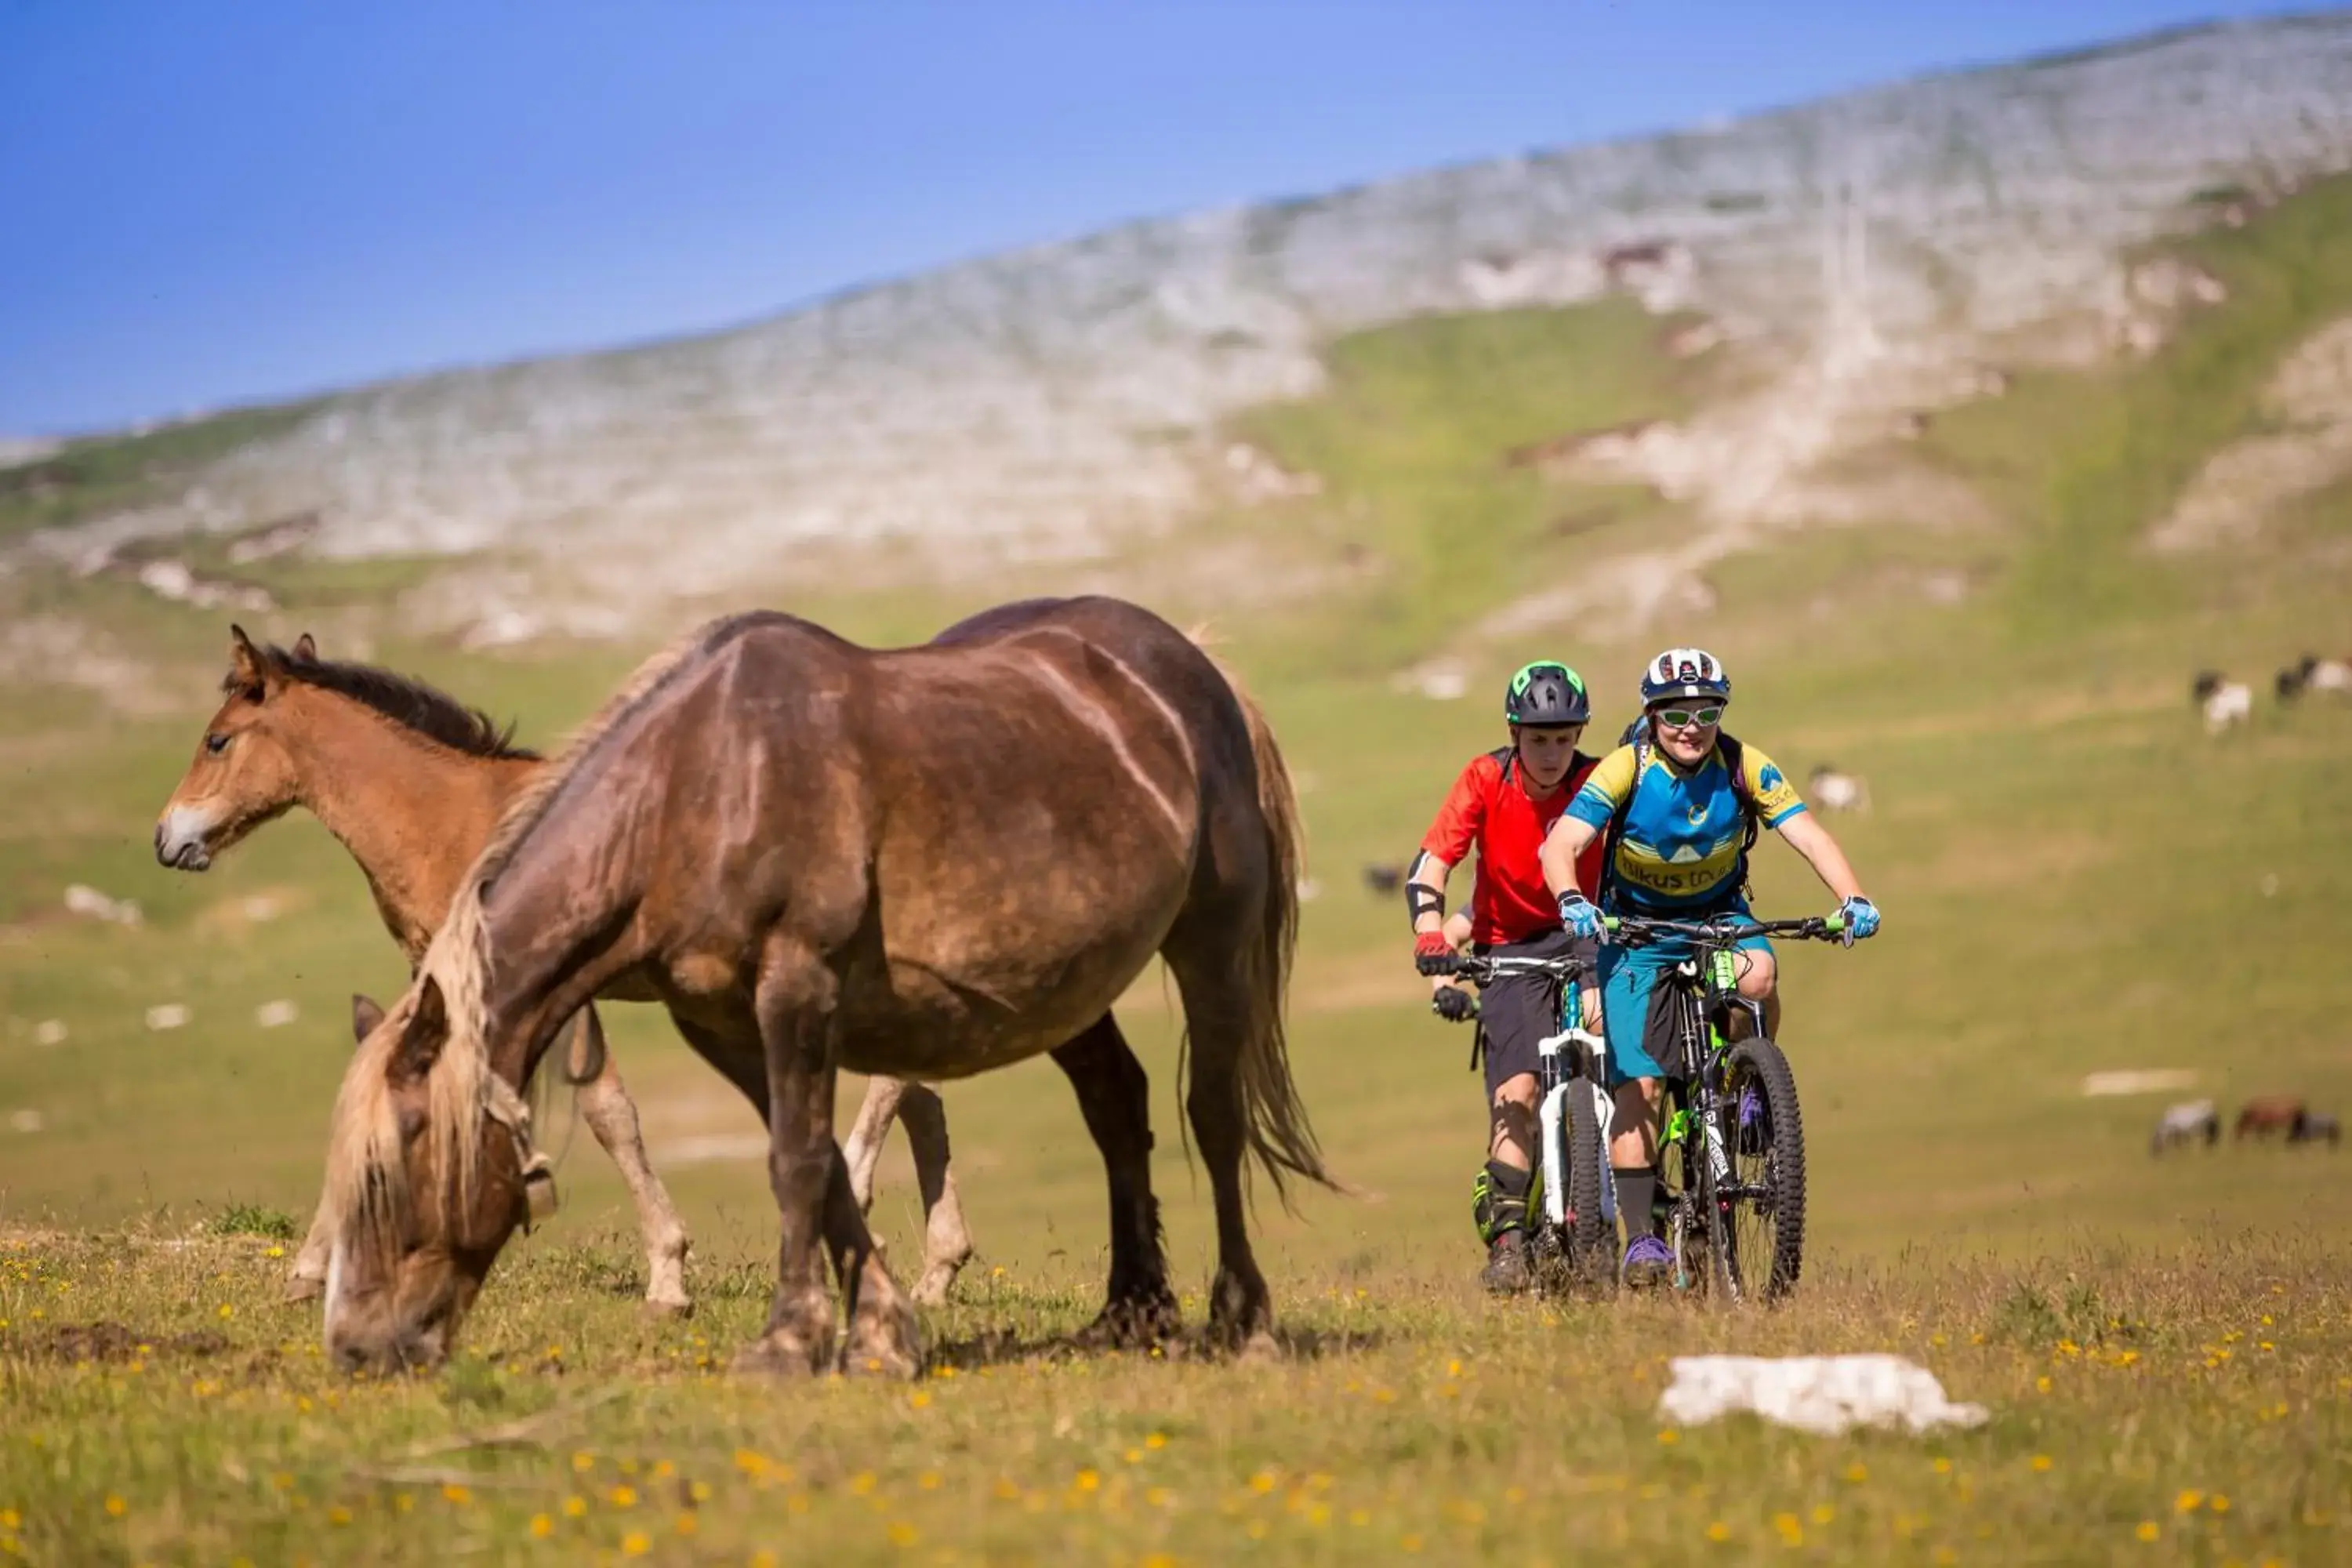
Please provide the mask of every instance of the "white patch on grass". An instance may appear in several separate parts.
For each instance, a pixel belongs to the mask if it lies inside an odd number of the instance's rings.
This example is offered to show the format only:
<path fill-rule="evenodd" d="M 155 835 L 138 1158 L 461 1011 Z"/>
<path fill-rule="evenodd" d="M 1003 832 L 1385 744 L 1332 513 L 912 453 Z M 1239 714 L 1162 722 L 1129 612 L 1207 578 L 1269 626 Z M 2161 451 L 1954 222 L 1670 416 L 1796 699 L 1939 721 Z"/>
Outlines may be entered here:
<path fill-rule="evenodd" d="M 2115 1097 L 2173 1091 L 2193 1086 L 2197 1074 L 2190 1069 L 2126 1069 L 2090 1073 L 2082 1080 L 2081 1092 L 2084 1097 Z"/>
<path fill-rule="evenodd" d="M 144 1016 L 145 1026 L 152 1031 L 161 1032 L 178 1028 L 186 1025 L 192 1017 L 192 1011 L 186 1005 L 175 1003 L 153 1005 L 146 1009 Z"/>
<path fill-rule="evenodd" d="M 278 999 L 265 1004 L 256 1010 L 256 1022 L 258 1027 L 267 1029 L 283 1026 L 296 1022 L 300 1016 L 297 1003 L 288 999 Z"/>

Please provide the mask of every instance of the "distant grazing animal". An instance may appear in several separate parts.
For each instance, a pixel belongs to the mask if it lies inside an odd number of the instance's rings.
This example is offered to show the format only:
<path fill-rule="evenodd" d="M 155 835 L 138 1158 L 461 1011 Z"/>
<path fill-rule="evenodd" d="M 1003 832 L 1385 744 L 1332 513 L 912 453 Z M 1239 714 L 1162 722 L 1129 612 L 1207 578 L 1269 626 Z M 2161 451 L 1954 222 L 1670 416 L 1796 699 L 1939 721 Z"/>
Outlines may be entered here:
<path fill-rule="evenodd" d="M 2246 1102 L 2236 1118 L 2232 1132 L 2233 1142 L 2251 1134 L 2263 1138 L 2275 1132 L 2285 1132 L 2292 1141 L 2307 1122 L 2309 1114 L 2305 1101 L 2297 1097 L 2284 1095 L 2257 1097 Z"/>
<path fill-rule="evenodd" d="M 1872 807 L 1868 781 L 1863 776 L 1838 772 L 1829 764 L 1823 763 L 1813 770 L 1809 780 L 1809 792 L 1814 804 L 1826 811 L 1868 813 Z"/>
<path fill-rule="evenodd" d="M 2325 1141 L 2332 1147 L 2340 1144 L 2341 1131 L 2337 1118 L 2315 1113 L 2306 1115 L 2299 1126 L 2290 1130 L 2287 1140 L 2291 1142 Z"/>
<path fill-rule="evenodd" d="M 2201 706 L 2207 733 L 2217 735 L 2231 725 L 2245 721 L 2252 714 L 2252 692 L 2245 684 L 2228 680 L 2221 672 L 2209 669 L 2199 673 L 2192 685 L 2192 699 Z"/>
<path fill-rule="evenodd" d="M 2352 697 L 2352 663 L 2305 654 L 2297 665 L 2279 671 L 2275 680 L 2276 692 L 2281 701 L 2291 700 L 2307 690 L 2322 691 L 2341 697 Z"/>
<path fill-rule="evenodd" d="M 1402 887 L 1406 868 L 1399 863 L 1367 864 L 1361 872 L 1367 887 L 1375 894 L 1384 896 L 1392 895 Z"/>
<path fill-rule="evenodd" d="M 2220 1136 L 2220 1119 L 2215 1102 L 2209 1099 L 2176 1104 L 2164 1112 L 2152 1134 L 2150 1151 L 2152 1155 L 2159 1155 L 2175 1144 L 2200 1141 L 2210 1147 L 2217 1143 Z"/>

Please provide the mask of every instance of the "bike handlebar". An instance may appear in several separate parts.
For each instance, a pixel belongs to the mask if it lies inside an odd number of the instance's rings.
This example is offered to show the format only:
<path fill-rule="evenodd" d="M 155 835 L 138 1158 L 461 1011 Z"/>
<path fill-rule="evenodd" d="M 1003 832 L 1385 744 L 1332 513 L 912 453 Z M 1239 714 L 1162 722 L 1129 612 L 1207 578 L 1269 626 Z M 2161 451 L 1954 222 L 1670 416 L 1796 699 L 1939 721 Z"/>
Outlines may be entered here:
<path fill-rule="evenodd" d="M 1477 955 L 1457 956 L 1443 973 L 1458 975 L 1482 986 L 1510 974 L 1540 974 L 1569 981 L 1580 976 L 1588 966 L 1581 958 L 1570 953 L 1550 957 L 1510 955 Z"/>
<path fill-rule="evenodd" d="M 1852 946 L 1853 938 L 1843 916 L 1832 916 L 1760 921 L 1718 917 L 1707 920 L 1691 921 L 1625 915 L 1604 917 L 1605 940 L 1616 939 L 1633 946 L 1667 934 L 1729 942 L 1753 936 L 1831 941 Z M 1432 972 L 1439 975 L 1456 975 L 1482 986 L 1509 974 L 1541 974 L 1568 981 L 1580 976 L 1588 966 L 1582 959 L 1571 953 L 1549 957 L 1510 955 L 1467 955 L 1452 957 Z"/>
<path fill-rule="evenodd" d="M 1853 936 L 1843 915 L 1834 914 L 1825 917 L 1759 921 L 1723 917 L 1696 921 L 1634 916 L 1604 916 L 1604 926 L 1612 936 L 1639 941 L 1664 935 L 1679 935 L 1705 940 L 1733 941 L 1753 936 L 1834 941 L 1852 946 Z"/>

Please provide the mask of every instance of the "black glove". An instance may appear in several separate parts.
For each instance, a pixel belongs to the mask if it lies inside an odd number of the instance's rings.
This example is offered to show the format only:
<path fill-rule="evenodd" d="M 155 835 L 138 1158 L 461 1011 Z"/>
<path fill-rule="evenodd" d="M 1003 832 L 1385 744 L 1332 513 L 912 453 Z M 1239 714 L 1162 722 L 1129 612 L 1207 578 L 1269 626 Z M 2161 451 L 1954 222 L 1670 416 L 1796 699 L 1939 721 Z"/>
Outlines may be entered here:
<path fill-rule="evenodd" d="M 1460 966 L 1459 954 L 1441 931 L 1430 931 L 1416 934 L 1415 960 L 1417 972 L 1424 976 L 1434 976 L 1457 973 Z"/>
<path fill-rule="evenodd" d="M 1457 985 L 1450 985 L 1437 989 L 1432 1002 L 1433 1012 L 1447 1021 L 1458 1023 L 1473 1019 L 1478 1012 L 1478 1003 L 1475 993 Z"/>

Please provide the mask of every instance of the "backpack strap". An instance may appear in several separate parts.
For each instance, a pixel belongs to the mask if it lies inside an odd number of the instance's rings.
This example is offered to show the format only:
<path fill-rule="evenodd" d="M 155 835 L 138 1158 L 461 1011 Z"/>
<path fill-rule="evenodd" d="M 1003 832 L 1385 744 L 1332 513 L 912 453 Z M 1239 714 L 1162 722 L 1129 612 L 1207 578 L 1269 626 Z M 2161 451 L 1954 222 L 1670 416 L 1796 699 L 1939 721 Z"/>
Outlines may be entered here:
<path fill-rule="evenodd" d="M 1499 764 L 1500 772 L 1499 783 L 1507 784 L 1511 781 L 1517 759 L 1516 746 L 1504 746 L 1492 752 L 1487 755 Z"/>
<path fill-rule="evenodd" d="M 1634 752 L 1633 777 L 1623 799 L 1618 803 L 1603 833 L 1602 867 L 1600 888 L 1593 890 L 1593 900 L 1608 908 L 1614 908 L 1613 895 L 1616 888 L 1618 851 L 1631 811 L 1654 750 L 1645 721 L 1639 720 L 1628 729 L 1623 743 L 1632 745 Z"/>
<path fill-rule="evenodd" d="M 1749 855 L 1760 837 L 1761 815 L 1748 781 L 1744 764 L 1744 750 L 1740 742 L 1727 732 L 1718 733 L 1717 749 L 1728 773 L 1730 784 L 1745 825 L 1739 859 L 1733 883 L 1740 896 L 1749 896 Z"/>

